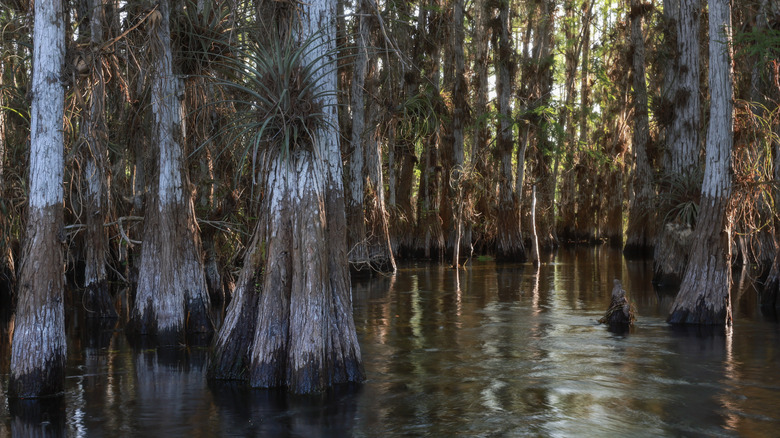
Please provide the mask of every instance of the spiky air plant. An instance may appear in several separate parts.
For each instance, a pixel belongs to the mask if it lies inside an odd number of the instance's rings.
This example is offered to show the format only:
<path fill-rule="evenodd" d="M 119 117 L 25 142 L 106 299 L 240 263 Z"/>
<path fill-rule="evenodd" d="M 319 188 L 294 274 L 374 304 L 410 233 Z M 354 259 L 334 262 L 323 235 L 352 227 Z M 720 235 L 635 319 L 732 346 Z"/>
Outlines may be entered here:
<path fill-rule="evenodd" d="M 230 42 L 233 35 L 230 2 L 224 1 L 205 1 L 199 8 L 198 1 L 186 0 L 183 7 L 176 10 L 172 27 L 172 44 L 175 50 L 174 57 L 176 63 L 182 74 L 187 75 L 203 75 L 216 68 L 216 64 L 229 57 L 232 48 Z"/>
<path fill-rule="evenodd" d="M 249 32 L 239 34 L 240 44 L 233 47 L 231 58 L 225 57 L 222 65 L 228 79 L 220 81 L 220 85 L 230 90 L 233 97 L 230 102 L 236 109 L 234 116 L 222 132 L 229 134 L 230 144 L 238 144 L 240 151 L 240 169 L 251 162 L 253 178 L 257 176 L 258 164 L 263 153 L 274 152 L 288 158 L 297 151 L 304 149 L 317 152 L 313 145 L 313 136 L 317 130 L 327 125 L 323 102 L 326 96 L 335 94 L 336 90 L 325 90 L 318 86 L 319 78 L 327 72 L 321 63 L 304 63 L 307 52 L 315 50 L 318 39 L 311 37 L 296 45 L 292 37 L 272 38 L 261 42 Z"/>
<path fill-rule="evenodd" d="M 669 223 L 674 222 L 692 228 L 694 227 L 698 216 L 701 186 L 703 176 L 703 172 L 701 169 L 686 175 L 667 175 L 660 180 L 661 193 L 658 198 L 658 210 L 661 214 L 663 218 L 663 223 Z"/>

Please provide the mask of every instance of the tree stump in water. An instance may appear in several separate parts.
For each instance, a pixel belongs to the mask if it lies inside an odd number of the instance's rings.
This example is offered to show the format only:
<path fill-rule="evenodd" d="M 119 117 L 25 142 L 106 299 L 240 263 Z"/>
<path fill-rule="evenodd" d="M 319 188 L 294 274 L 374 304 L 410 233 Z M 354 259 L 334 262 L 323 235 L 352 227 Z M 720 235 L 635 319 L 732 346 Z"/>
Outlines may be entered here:
<path fill-rule="evenodd" d="M 598 323 L 605 324 L 610 326 L 625 327 L 632 325 L 635 320 L 635 310 L 626 297 L 626 292 L 622 287 L 621 282 L 615 278 L 611 298 L 611 303 L 604 317 L 600 318 Z"/>

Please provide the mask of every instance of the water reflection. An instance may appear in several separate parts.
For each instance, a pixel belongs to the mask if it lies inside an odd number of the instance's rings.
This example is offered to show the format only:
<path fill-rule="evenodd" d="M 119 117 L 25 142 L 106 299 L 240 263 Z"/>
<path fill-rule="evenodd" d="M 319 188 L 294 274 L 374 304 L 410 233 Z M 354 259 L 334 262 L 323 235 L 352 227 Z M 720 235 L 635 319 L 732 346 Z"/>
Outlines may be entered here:
<path fill-rule="evenodd" d="M 390 282 L 386 279 L 353 285 L 360 334 L 369 377 L 365 392 L 374 395 L 360 404 L 358 430 L 380 430 L 397 435 L 515 435 L 576 436 L 605 434 L 647 436 L 688 435 L 743 435 L 776 428 L 779 416 L 758 405 L 757 401 L 780 408 L 780 386 L 774 376 L 769 385 L 747 384 L 740 358 L 760 352 L 774 357 L 777 327 L 756 321 L 755 294 L 748 290 L 749 278 L 736 287 L 743 291 L 736 305 L 742 318 L 731 332 L 675 331 L 664 322 L 674 296 L 657 292 L 651 285 L 652 263 L 641 260 L 626 261 L 614 252 L 588 249 L 560 252 L 553 263 L 544 263 L 537 269 L 530 265 L 504 266 L 476 264 L 457 274 L 426 267 L 402 271 Z M 620 279 L 639 311 L 638 327 L 629 334 L 611 333 L 596 322 L 608 306 L 613 278 Z M 746 326 L 762 334 L 768 329 L 773 333 L 771 340 L 752 342 Z M 750 391 L 764 393 L 745 397 L 746 384 Z M 765 373 L 773 368 L 767 357 Z"/>
<path fill-rule="evenodd" d="M 363 386 L 341 388 L 319 397 L 293 397 L 279 391 L 251 390 L 240 384 L 205 381 L 208 348 L 157 349 L 130 345 L 120 322 L 96 325 L 74 317 L 68 324 L 69 353 L 65 396 L 58 399 L 21 406 L 0 402 L 0 436 L 205 436 L 599 436 L 768 436 L 780 427 L 780 377 L 776 373 L 780 357 L 780 326 L 760 316 L 751 271 L 734 272 L 734 329 L 709 331 L 670 328 L 664 321 L 674 295 L 657 291 L 651 286 L 652 262 L 625 259 L 616 251 L 582 248 L 561 252 L 539 265 L 475 263 L 459 271 L 436 265 L 407 266 L 394 275 L 353 282 L 354 314 L 368 379 Z M 628 334 L 612 333 L 596 322 L 608 307 L 613 278 L 620 279 L 638 310 L 637 326 Z M 7 320 L 0 325 L 0 391 L 7 387 L 10 327 Z"/>
<path fill-rule="evenodd" d="M 336 388 L 326 394 L 314 396 L 299 396 L 287 394 L 280 390 L 249 389 L 234 382 L 210 382 L 208 386 L 214 398 L 219 415 L 219 436 L 228 436 L 281 437 L 286 436 L 309 437 L 342 437 L 352 435 L 358 399 L 362 390 L 358 387 L 347 385 Z"/>

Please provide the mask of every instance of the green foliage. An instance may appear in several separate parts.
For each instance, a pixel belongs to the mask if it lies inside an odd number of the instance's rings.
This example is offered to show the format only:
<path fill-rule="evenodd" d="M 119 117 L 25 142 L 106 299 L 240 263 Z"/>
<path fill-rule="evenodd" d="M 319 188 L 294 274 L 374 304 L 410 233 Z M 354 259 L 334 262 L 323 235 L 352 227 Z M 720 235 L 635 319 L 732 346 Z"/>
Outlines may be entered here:
<path fill-rule="evenodd" d="M 672 222 L 687 225 L 694 229 L 698 217 L 701 193 L 701 187 L 703 179 L 703 168 L 685 175 L 670 174 L 663 177 L 660 181 L 660 193 L 658 197 L 658 210 L 663 218 L 663 223 L 670 223 Z"/>
<path fill-rule="evenodd" d="M 739 32 L 735 34 L 733 38 L 735 46 L 739 48 L 737 54 L 744 56 L 755 56 L 764 61 L 776 59 L 780 56 L 780 30 L 769 28 L 764 28 L 754 27 L 752 30 Z"/>
<path fill-rule="evenodd" d="M 286 158 L 301 150 L 315 151 L 313 147 L 315 131 L 327 125 L 324 102 L 326 96 L 335 94 L 337 90 L 327 90 L 319 86 L 321 78 L 331 66 L 321 60 L 334 55 L 330 51 L 313 57 L 311 53 L 318 53 L 323 43 L 322 34 L 316 33 L 298 44 L 292 36 L 270 38 L 261 42 L 247 31 L 238 40 L 244 42 L 231 47 L 231 57 L 223 57 L 222 67 L 226 69 L 226 79 L 217 82 L 234 93 L 230 102 L 236 109 L 232 119 L 220 134 L 227 133 L 231 136 L 230 144 L 240 144 L 242 169 L 244 163 L 251 160 L 254 175 L 259 158 L 263 152 L 279 153 Z"/>
<path fill-rule="evenodd" d="M 401 104 L 396 113 L 396 117 L 398 121 L 398 134 L 399 138 L 411 143 L 414 143 L 421 139 L 427 138 L 435 133 L 442 120 L 442 115 L 436 109 L 440 106 L 438 100 L 441 98 L 434 91 L 433 87 L 426 87 L 426 89 L 419 93 L 412 96 Z"/>
<path fill-rule="evenodd" d="M 192 0 L 185 0 L 183 8 L 176 8 L 171 29 L 175 59 L 182 73 L 186 75 L 195 75 L 202 74 L 211 66 L 217 63 L 230 53 L 231 48 L 229 39 L 231 34 L 229 19 L 231 13 L 229 2 L 203 2 L 203 9 L 198 11 L 197 2 Z"/>

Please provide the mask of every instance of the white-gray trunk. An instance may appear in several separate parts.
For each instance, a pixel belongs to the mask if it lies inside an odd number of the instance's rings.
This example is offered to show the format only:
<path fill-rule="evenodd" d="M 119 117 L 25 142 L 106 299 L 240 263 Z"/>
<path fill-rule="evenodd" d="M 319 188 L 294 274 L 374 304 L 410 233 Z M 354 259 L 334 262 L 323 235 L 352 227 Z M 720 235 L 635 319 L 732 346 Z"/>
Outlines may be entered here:
<path fill-rule="evenodd" d="M 198 226 L 195 220 L 192 192 L 189 187 L 182 147 L 185 135 L 182 119 L 181 89 L 179 79 L 173 72 L 170 29 L 170 5 L 168 1 L 161 1 L 159 11 L 161 15 L 159 22 L 150 29 L 151 50 L 154 58 L 151 99 L 153 118 L 152 138 L 158 153 L 158 175 L 156 196 L 145 211 L 144 238 L 135 303 L 131 319 L 130 331 L 157 336 L 159 343 L 180 342 L 185 331 L 193 333 L 207 333 L 213 329 L 208 313 L 209 302 L 203 266 Z"/>
<path fill-rule="evenodd" d="M 707 132 L 704 180 L 701 193 L 701 207 L 697 223 L 689 262 L 678 294 L 673 304 L 669 320 L 673 323 L 722 325 L 731 323 L 731 246 L 732 216 L 729 204 L 732 190 L 731 154 L 733 139 L 733 92 L 730 49 L 731 35 L 730 5 L 728 0 L 711 0 L 709 4 L 709 60 L 710 118 Z"/>
<path fill-rule="evenodd" d="M 678 175 L 686 175 L 696 170 L 699 165 L 700 144 L 699 131 L 701 123 L 701 112 L 699 87 L 700 65 L 699 40 L 698 36 L 701 11 L 701 0 L 681 0 L 671 6 L 678 13 L 676 23 L 677 66 L 674 78 L 675 86 L 672 100 L 674 109 L 672 126 L 667 137 L 667 172 Z"/>
<path fill-rule="evenodd" d="M 366 119 L 364 91 L 368 61 L 369 20 L 371 20 L 368 0 L 363 0 L 359 3 L 358 26 L 358 33 L 355 38 L 356 51 L 351 88 L 351 105 L 352 121 L 351 144 L 349 159 L 349 186 L 347 202 L 347 214 L 349 225 L 348 237 L 350 263 L 358 269 L 371 264 L 367 248 L 364 206 L 365 187 L 364 150 L 366 146 Z"/>
<path fill-rule="evenodd" d="M 64 91 L 61 76 L 65 53 L 65 32 L 63 2 L 55 0 L 37 0 L 35 4 L 35 22 L 33 38 L 33 62 L 30 160 L 28 218 L 21 266 L 16 315 L 11 354 L 9 395 L 13 397 L 37 397 L 61 392 L 64 384 L 64 370 L 66 355 L 63 296 L 64 280 L 64 254 L 61 242 L 63 219 L 63 161 L 64 139 L 63 133 Z"/>

